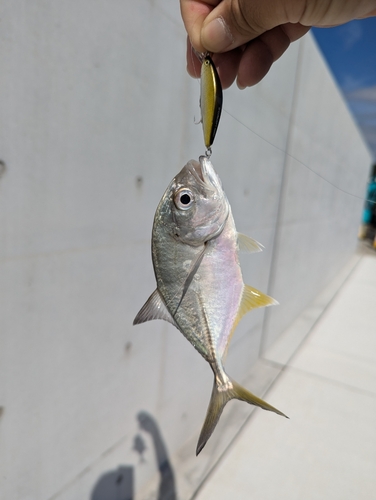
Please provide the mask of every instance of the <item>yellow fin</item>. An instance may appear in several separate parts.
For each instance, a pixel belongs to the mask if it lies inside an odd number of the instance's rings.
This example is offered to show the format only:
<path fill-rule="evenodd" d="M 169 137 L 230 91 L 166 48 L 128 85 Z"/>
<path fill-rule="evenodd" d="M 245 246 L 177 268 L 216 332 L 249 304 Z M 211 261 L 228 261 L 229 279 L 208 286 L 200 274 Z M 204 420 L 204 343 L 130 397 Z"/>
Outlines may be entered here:
<path fill-rule="evenodd" d="M 273 305 L 277 305 L 278 303 L 275 299 L 248 285 L 245 285 L 240 306 L 238 313 L 239 319 L 245 314 L 249 311 L 256 308 L 268 306 Z"/>
<path fill-rule="evenodd" d="M 231 399 L 237 399 L 259 407 L 265 410 L 272 411 L 279 415 L 289 418 L 283 413 L 265 401 L 248 391 L 232 379 L 229 380 L 228 388 L 220 390 L 217 385 L 216 377 L 215 378 L 211 397 L 206 416 L 199 438 L 196 450 L 196 456 L 199 454 L 212 434 L 217 424 L 225 406 Z"/>
<path fill-rule="evenodd" d="M 228 348 L 233 334 L 239 322 L 244 315 L 248 312 L 255 308 L 264 307 L 272 305 L 278 305 L 277 301 L 271 297 L 248 285 L 244 285 L 242 297 L 238 312 L 233 324 L 227 340 L 226 346 L 222 355 L 222 361 L 226 358 Z"/>
<path fill-rule="evenodd" d="M 230 339 L 236 327 L 242 317 L 248 312 L 256 308 L 269 306 L 274 305 L 278 305 L 278 303 L 275 299 L 248 285 L 244 285 L 242 297 L 239 309 L 236 317 L 230 334 Z"/>

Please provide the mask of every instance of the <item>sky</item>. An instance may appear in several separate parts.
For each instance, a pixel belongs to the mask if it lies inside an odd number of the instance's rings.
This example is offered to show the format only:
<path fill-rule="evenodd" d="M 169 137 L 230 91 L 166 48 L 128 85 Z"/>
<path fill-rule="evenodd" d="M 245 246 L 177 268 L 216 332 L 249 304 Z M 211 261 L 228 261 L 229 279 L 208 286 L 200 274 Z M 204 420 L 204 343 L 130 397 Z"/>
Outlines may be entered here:
<path fill-rule="evenodd" d="M 363 20 L 356 20 L 341 26 L 333 28 L 316 28 L 312 30 L 322 52 L 327 61 L 336 80 L 343 93 L 346 100 L 373 154 L 376 162 L 376 17 Z"/>

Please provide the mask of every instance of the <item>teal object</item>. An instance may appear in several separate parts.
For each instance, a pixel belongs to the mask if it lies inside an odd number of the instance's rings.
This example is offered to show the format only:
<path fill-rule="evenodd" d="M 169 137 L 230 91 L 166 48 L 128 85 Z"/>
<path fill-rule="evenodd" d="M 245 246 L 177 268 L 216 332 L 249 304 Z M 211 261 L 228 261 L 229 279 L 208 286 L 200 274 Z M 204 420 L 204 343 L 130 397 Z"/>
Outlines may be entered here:
<path fill-rule="evenodd" d="M 376 177 L 373 177 L 368 184 L 366 200 L 365 206 L 363 212 L 363 224 L 369 224 L 376 223 Z"/>

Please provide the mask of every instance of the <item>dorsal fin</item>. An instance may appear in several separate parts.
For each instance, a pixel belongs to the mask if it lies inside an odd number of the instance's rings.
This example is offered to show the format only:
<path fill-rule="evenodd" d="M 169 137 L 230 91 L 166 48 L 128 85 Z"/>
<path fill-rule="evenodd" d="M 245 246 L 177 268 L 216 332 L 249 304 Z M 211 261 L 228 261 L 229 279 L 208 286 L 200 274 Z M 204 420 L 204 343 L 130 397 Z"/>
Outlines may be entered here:
<path fill-rule="evenodd" d="M 157 319 L 161 319 L 169 322 L 178 328 L 176 323 L 174 319 L 168 310 L 157 288 L 148 299 L 139 312 L 133 321 L 133 325 L 139 324 L 145 322 Z"/>
<path fill-rule="evenodd" d="M 253 239 L 241 233 L 237 233 L 237 237 L 238 245 L 239 250 L 244 252 L 251 253 L 260 252 L 262 251 L 264 247 L 260 243 Z"/>

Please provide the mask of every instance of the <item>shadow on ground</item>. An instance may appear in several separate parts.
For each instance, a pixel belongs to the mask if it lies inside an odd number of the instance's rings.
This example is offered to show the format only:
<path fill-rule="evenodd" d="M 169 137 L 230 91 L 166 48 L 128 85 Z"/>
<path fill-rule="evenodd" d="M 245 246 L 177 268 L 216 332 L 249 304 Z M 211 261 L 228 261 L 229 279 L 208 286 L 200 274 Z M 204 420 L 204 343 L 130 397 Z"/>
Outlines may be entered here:
<path fill-rule="evenodd" d="M 155 453 L 159 475 L 159 486 L 157 500 L 176 500 L 177 496 L 174 475 L 165 444 L 158 426 L 154 418 L 149 414 L 143 411 L 138 413 L 137 417 L 141 430 L 147 433 L 151 436 Z M 134 500 L 134 466 L 120 465 L 117 470 L 110 471 L 104 474 L 100 477 L 95 485 L 91 495 L 91 500 Z M 142 436 L 136 435 L 134 439 L 134 445 L 133 449 L 139 453 L 142 461 L 145 448 Z"/>

